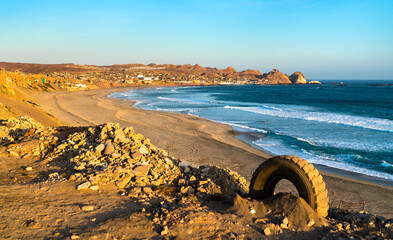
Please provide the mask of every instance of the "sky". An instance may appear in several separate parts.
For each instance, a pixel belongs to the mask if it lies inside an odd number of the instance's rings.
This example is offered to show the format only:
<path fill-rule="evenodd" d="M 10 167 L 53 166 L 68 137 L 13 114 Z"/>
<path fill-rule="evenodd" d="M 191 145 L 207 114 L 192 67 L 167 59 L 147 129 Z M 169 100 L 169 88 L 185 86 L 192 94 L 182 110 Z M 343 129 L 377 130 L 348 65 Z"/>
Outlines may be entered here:
<path fill-rule="evenodd" d="M 141 0 L 130 1 L 72 0 L 0 0 L 0 61 L 39 63 L 67 63 L 105 65 L 135 63 L 147 64 L 152 63 L 167 64 L 198 64 L 205 67 L 225 68 L 231 66 L 240 71 L 247 69 L 256 69 L 267 73 L 273 66 L 288 75 L 300 70 L 308 79 L 393 79 L 393 0 L 256 0 L 228 0 L 224 1 L 200 0 L 193 1 Z"/>

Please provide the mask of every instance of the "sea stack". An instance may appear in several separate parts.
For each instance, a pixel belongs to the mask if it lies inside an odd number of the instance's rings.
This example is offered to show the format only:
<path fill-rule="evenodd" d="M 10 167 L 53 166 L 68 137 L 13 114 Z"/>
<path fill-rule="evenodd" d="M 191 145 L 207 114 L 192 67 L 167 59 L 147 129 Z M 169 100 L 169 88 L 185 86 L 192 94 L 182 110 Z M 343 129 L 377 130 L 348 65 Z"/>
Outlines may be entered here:
<path fill-rule="evenodd" d="M 289 80 L 293 83 L 291 84 L 307 84 L 307 81 L 304 76 L 301 72 L 297 72 L 293 73 L 293 74 L 289 76 Z"/>

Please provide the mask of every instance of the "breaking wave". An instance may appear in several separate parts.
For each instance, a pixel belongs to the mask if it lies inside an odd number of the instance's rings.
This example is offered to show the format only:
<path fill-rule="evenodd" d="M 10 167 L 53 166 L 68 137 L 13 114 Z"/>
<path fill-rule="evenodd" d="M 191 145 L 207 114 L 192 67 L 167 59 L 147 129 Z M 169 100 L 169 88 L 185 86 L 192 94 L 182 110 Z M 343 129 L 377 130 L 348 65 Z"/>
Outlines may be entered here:
<path fill-rule="evenodd" d="M 388 119 L 372 118 L 340 114 L 323 112 L 312 112 L 293 110 L 266 106 L 258 107 L 244 107 L 230 106 L 226 106 L 223 108 L 243 111 L 276 117 L 297 119 L 309 121 L 314 121 L 323 122 L 331 124 L 338 124 L 369 129 L 381 131 L 393 132 L 393 121 Z"/>

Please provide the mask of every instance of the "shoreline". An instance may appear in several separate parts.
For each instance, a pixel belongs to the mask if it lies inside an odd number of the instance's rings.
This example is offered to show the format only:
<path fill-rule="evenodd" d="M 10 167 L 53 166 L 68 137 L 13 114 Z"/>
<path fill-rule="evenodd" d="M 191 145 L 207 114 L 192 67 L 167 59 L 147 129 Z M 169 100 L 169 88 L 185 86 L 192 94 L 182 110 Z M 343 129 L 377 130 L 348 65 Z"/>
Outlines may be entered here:
<path fill-rule="evenodd" d="M 256 167 L 271 156 L 260 148 L 255 148 L 237 137 L 237 133 L 228 125 L 193 116 L 177 113 L 170 113 L 153 110 L 146 110 L 133 107 L 133 101 L 106 97 L 111 93 L 125 91 L 133 88 L 127 87 L 93 90 L 82 92 L 45 92 L 32 94 L 36 101 L 42 106 L 43 110 L 55 116 L 65 123 L 72 126 L 99 124 L 105 122 L 117 122 L 122 126 L 133 126 L 135 130 L 150 138 L 153 143 L 159 147 L 165 149 L 172 155 L 195 166 L 208 164 L 231 168 L 249 180 Z M 344 206 L 353 210 L 365 210 L 377 214 L 389 217 L 393 217 L 393 207 L 388 199 L 393 199 L 393 188 L 387 184 L 376 182 L 371 179 L 361 179 L 350 172 L 330 171 L 322 166 L 320 169 L 328 188 L 331 207 Z"/>
<path fill-rule="evenodd" d="M 368 183 L 375 184 L 379 186 L 383 186 L 393 190 L 393 181 L 388 179 L 381 178 L 376 176 L 369 175 L 362 173 L 333 167 L 321 164 L 313 163 L 314 166 L 320 171 L 327 175 L 337 175 L 347 179 L 354 179 Z M 257 134 L 252 133 L 245 131 L 237 130 L 229 124 L 224 123 L 201 117 L 197 116 L 194 117 L 199 118 L 217 123 L 226 125 L 232 128 L 235 133 L 233 137 L 240 140 L 244 142 L 250 146 L 265 153 L 270 157 L 276 156 L 278 155 L 269 151 L 258 145 L 253 143 L 253 141 L 263 138 L 263 136 L 256 136 Z M 132 106 L 133 108 L 146 110 L 151 111 L 156 111 L 170 113 L 174 113 L 169 111 L 162 111 L 151 109 L 146 109 L 133 106 L 137 103 L 135 100 L 122 99 L 133 103 Z M 108 97 L 110 94 L 106 97 L 110 98 L 121 99 L 113 97 Z M 190 116 L 194 116 L 194 115 L 183 114 L 183 115 Z M 149 86 L 146 86 L 142 88 L 149 88 Z M 189 87 L 188 85 L 184 87 Z"/>

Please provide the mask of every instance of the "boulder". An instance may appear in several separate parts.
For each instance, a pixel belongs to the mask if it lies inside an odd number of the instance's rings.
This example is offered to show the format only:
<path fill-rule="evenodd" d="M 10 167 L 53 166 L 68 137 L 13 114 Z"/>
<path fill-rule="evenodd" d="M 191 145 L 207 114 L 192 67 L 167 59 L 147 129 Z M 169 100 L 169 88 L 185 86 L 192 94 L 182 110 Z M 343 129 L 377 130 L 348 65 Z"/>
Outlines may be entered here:
<path fill-rule="evenodd" d="M 88 189 L 91 184 L 90 182 L 85 182 L 77 186 L 77 190 L 84 190 Z"/>

